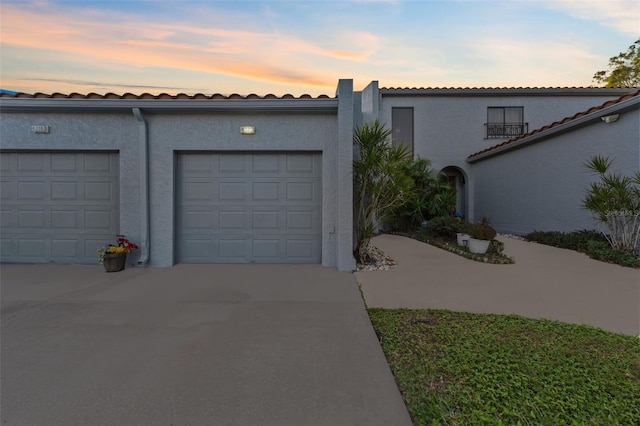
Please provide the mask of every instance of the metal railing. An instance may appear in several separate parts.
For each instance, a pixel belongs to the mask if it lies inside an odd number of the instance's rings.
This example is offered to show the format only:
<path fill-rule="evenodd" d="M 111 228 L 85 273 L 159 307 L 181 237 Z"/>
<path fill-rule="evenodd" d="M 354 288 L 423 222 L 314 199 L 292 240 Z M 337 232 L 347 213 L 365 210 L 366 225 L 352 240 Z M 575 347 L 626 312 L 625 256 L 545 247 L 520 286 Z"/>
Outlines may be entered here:
<path fill-rule="evenodd" d="M 522 135 L 528 132 L 528 123 L 485 123 L 486 131 L 486 139 L 495 138 L 509 138 L 517 136 Z"/>

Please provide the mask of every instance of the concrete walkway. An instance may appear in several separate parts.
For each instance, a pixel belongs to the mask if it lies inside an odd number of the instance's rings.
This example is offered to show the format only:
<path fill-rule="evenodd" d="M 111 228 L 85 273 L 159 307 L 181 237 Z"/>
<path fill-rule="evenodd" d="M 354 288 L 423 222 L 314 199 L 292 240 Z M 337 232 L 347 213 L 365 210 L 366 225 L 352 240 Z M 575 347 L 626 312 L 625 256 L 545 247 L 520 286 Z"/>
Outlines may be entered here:
<path fill-rule="evenodd" d="M 609 331 L 631 335 L 640 335 L 640 271 L 594 260 L 581 253 L 509 238 L 499 237 L 505 244 L 505 254 L 515 257 L 516 263 L 511 265 L 495 265 L 476 262 L 423 243 L 402 236 L 382 235 L 374 238 L 373 243 L 396 261 L 399 266 L 389 271 L 357 272 L 356 276 L 368 307 L 401 308 L 432 308 L 479 313 L 516 314 L 533 318 L 545 318 L 599 327 Z"/>
<path fill-rule="evenodd" d="M 2 305 L 1 386 L 1 425 L 359 425 L 411 425 L 410 418 L 368 318 L 354 275 L 312 265 L 178 265 L 172 268 L 134 268 L 108 275 L 100 266 L 4 265 L 0 268 Z"/>

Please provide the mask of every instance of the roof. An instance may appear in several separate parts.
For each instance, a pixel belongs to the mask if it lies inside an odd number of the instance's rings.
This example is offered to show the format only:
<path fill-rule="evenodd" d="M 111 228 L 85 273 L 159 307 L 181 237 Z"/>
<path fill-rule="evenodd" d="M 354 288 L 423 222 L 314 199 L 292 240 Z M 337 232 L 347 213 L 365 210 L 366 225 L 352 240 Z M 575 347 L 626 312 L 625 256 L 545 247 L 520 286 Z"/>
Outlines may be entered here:
<path fill-rule="evenodd" d="M 190 94 L 181 93 L 175 95 L 164 93 L 156 95 L 146 93 L 140 94 L 126 93 L 121 95 L 113 93 L 100 94 L 96 93 L 81 94 L 77 93 L 64 94 L 60 93 L 38 93 L 31 94 L 19 92 L 14 94 L 0 93 L 0 110 L 4 112 L 33 112 L 70 111 L 84 112 L 97 111 L 123 111 L 137 108 L 157 112 L 190 112 L 223 111 L 279 112 L 286 111 L 309 112 L 323 112 L 336 111 L 338 104 L 337 98 L 330 98 L 326 95 L 321 95 L 315 98 L 309 95 L 302 95 L 298 97 L 288 94 L 279 97 L 272 94 L 262 96 L 251 94 L 245 96 L 237 94 L 223 95 L 219 93 L 208 95 L 202 93 Z"/>
<path fill-rule="evenodd" d="M 597 106 L 592 107 L 585 111 L 580 112 L 524 134 L 510 139 L 501 143 L 472 154 L 466 158 L 468 162 L 476 161 L 499 153 L 514 148 L 548 137 L 553 134 L 567 129 L 576 125 L 596 120 L 605 115 L 609 114 L 634 106 L 640 106 L 640 89 L 635 89 L 635 91 L 626 94 Z"/>
<path fill-rule="evenodd" d="M 380 88 L 379 91 L 384 96 L 425 96 L 429 95 L 464 96 L 515 96 L 519 95 L 538 96 L 546 96 L 550 95 L 557 96 L 618 96 L 631 92 L 635 88 L 621 87 L 614 88 L 598 87 L 504 87 L 500 88 L 490 87 L 471 88 L 467 87 L 447 88 L 416 87 L 410 88 L 407 87 L 403 88 Z"/>
<path fill-rule="evenodd" d="M 31 94 L 22 92 L 0 92 L 0 98 L 29 98 L 33 99 L 40 98 L 46 98 L 50 99 L 54 98 L 71 99 L 314 99 L 311 95 L 305 94 L 298 97 L 288 94 L 279 97 L 272 94 L 261 96 L 255 94 L 243 95 L 236 94 L 224 95 L 218 93 L 210 95 L 199 93 L 191 95 L 183 93 L 173 95 L 165 93 L 155 95 L 148 93 L 139 94 L 127 93 L 120 95 L 111 92 L 104 94 L 93 93 L 81 94 L 76 92 L 68 94 L 58 93 L 58 92 L 49 94 L 39 92 Z M 328 95 L 319 95 L 316 99 L 329 99 Z"/>

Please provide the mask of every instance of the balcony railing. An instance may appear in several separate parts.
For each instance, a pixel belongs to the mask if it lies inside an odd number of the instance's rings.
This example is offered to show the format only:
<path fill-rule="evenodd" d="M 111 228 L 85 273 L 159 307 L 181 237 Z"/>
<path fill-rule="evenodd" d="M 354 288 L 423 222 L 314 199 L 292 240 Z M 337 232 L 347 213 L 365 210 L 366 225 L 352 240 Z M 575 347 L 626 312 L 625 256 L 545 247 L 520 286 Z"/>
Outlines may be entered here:
<path fill-rule="evenodd" d="M 522 135 L 528 132 L 528 123 L 485 123 L 486 131 L 486 139 L 495 138 L 509 138 L 517 136 Z"/>

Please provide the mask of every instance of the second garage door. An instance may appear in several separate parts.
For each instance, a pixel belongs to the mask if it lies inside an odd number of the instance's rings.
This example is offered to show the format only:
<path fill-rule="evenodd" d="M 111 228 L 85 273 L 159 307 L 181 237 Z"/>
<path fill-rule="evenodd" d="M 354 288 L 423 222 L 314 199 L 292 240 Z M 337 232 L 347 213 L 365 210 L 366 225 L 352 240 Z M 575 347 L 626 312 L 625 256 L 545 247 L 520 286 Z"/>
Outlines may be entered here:
<path fill-rule="evenodd" d="M 8 263 L 69 263 L 97 264 L 97 248 L 114 241 L 119 231 L 119 158 L 117 153 L 77 152 L 2 152 L 0 156 L 1 237 L 0 252 L 0 261 Z"/>
<path fill-rule="evenodd" d="M 177 261 L 188 263 L 321 263 L 321 222 L 322 196 L 321 153 L 185 153 L 178 156 L 178 174 L 176 216 Z"/>

